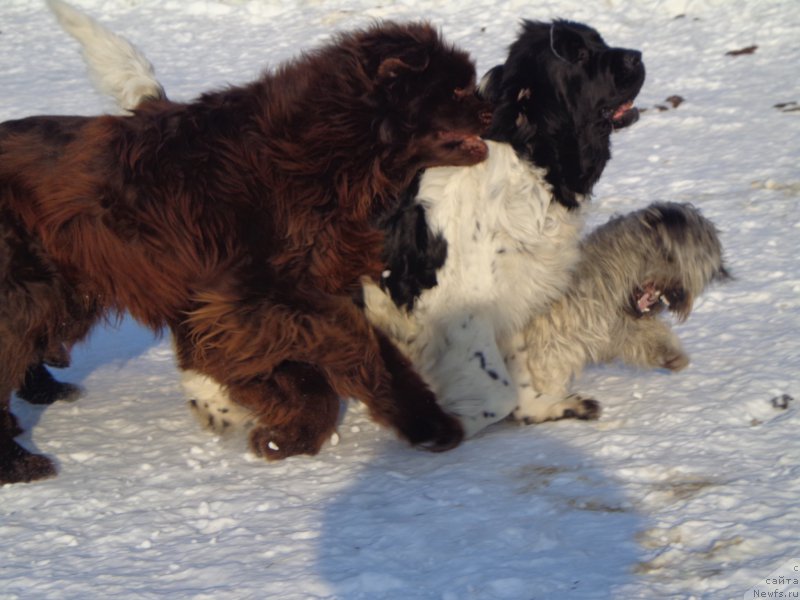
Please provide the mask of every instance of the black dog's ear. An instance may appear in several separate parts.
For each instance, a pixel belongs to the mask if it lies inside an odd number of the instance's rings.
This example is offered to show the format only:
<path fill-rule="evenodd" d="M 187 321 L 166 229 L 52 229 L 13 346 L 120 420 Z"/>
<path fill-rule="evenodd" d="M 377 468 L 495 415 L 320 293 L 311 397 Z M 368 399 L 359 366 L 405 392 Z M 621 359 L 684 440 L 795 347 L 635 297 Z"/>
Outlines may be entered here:
<path fill-rule="evenodd" d="M 585 64 L 589 59 L 590 53 L 585 44 L 583 37 L 575 31 L 576 28 L 587 29 L 584 25 L 562 20 L 556 20 L 551 25 L 549 30 L 550 40 L 550 49 L 553 54 L 565 63 L 574 64 Z M 602 41 L 598 34 L 597 38 L 601 43 Z"/>
<path fill-rule="evenodd" d="M 503 65 L 497 65 L 488 71 L 481 79 L 477 89 L 477 94 L 480 98 L 489 102 L 495 104 L 500 100 L 501 84 L 504 71 Z"/>
<path fill-rule="evenodd" d="M 397 56 L 393 56 L 383 59 L 378 67 L 376 75 L 376 80 L 381 83 L 391 81 L 406 73 L 419 73 L 425 70 L 428 66 L 430 60 L 427 52 L 420 48 L 409 49 Z"/>

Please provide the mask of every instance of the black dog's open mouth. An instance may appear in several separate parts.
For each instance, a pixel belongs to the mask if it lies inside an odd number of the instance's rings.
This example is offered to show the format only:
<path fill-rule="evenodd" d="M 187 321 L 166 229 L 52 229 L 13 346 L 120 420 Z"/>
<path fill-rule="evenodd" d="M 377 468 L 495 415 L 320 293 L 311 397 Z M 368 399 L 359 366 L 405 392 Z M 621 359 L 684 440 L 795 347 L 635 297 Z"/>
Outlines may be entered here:
<path fill-rule="evenodd" d="M 607 111 L 609 120 L 611 121 L 612 125 L 615 130 L 624 128 L 630 126 L 638 120 L 639 116 L 639 110 L 634 105 L 633 99 L 623 103 L 613 110 L 610 109 Z"/>

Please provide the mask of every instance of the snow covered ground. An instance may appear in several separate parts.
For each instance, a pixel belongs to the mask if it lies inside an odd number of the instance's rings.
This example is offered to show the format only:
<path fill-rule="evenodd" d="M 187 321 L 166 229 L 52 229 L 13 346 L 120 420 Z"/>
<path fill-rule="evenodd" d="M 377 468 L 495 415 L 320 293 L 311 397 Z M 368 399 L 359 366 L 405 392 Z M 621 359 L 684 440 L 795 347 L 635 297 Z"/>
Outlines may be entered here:
<path fill-rule="evenodd" d="M 15 400 L 14 409 L 31 432 L 22 442 L 57 459 L 61 474 L 52 480 L 0 488 L 0 598 L 258 598 L 423 599 L 754 598 L 782 587 L 765 579 L 773 572 L 797 577 L 800 558 L 800 205 L 800 3 L 739 0 L 538 0 L 369 2 L 362 0 L 75 0 L 75 4 L 134 41 L 150 57 L 172 98 L 189 98 L 211 87 L 250 80 L 261 70 L 325 39 L 330 32 L 378 18 L 428 18 L 475 56 L 481 73 L 501 60 L 521 18 L 569 17 L 595 25 L 610 44 L 643 49 L 649 75 L 638 104 L 649 109 L 638 124 L 614 137 L 614 157 L 596 190 L 592 225 L 655 200 L 691 201 L 719 226 L 734 281 L 707 292 L 688 321 L 678 329 L 694 362 L 679 375 L 608 367 L 588 370 L 575 386 L 603 401 L 604 413 L 597 422 L 560 422 L 528 427 L 503 422 L 449 453 L 434 455 L 411 449 L 371 422 L 358 404 L 351 404 L 339 430 L 340 440 L 318 455 L 268 465 L 246 454 L 243 440 L 214 438 L 196 425 L 184 405 L 169 344 L 130 322 L 99 331 L 74 353 L 74 366 L 60 375 L 87 388 L 79 402 L 40 409 Z M 0 121 L 38 113 L 95 113 L 112 108 L 90 88 L 78 51 L 39 0 L 3 0 L 0 9 Z M 770 401 L 784 393 L 796 399 L 781 409 Z M 675 109 L 664 100 L 675 94 L 686 100 Z M 731 56 L 725 53 L 755 45 L 755 52 Z M 782 597 L 800 598 L 797 586 Z"/>

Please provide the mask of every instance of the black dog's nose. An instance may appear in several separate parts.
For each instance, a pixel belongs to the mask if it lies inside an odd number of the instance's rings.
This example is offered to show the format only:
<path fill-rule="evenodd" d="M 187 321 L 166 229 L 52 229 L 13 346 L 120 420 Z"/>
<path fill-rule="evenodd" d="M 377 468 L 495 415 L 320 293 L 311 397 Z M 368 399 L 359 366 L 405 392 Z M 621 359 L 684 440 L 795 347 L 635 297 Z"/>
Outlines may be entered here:
<path fill-rule="evenodd" d="M 624 67 L 632 71 L 637 69 L 640 67 L 642 60 L 642 56 L 641 52 L 633 50 L 626 50 L 623 59 Z"/>

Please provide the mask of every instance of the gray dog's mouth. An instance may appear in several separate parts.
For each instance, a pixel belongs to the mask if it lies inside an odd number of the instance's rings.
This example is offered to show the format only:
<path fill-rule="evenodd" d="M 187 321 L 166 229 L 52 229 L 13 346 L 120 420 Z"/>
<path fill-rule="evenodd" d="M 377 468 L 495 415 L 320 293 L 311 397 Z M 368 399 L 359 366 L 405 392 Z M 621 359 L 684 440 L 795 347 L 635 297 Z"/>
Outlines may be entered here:
<path fill-rule="evenodd" d="M 681 287 L 660 286 L 654 282 L 648 282 L 635 288 L 631 297 L 631 304 L 634 314 L 641 317 L 655 315 L 665 309 L 683 316 L 687 309 L 686 294 Z"/>
<path fill-rule="evenodd" d="M 638 315 L 643 316 L 647 314 L 654 314 L 669 306 L 669 301 L 662 291 L 657 289 L 654 283 L 648 283 L 641 287 L 636 288 L 631 299 L 634 310 Z"/>

